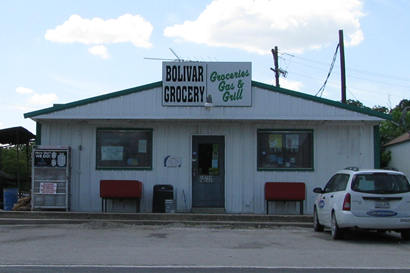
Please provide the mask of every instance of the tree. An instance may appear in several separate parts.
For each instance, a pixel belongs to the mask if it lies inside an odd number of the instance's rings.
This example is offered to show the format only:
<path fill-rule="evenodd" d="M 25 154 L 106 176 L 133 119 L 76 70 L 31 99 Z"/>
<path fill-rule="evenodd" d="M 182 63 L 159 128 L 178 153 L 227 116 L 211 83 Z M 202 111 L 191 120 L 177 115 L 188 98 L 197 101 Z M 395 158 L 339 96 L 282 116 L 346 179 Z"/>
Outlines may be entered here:
<path fill-rule="evenodd" d="M 348 99 L 346 102 L 346 104 L 352 105 L 358 107 L 363 108 L 365 107 L 363 103 L 358 100 L 356 100 Z"/>
<path fill-rule="evenodd" d="M 392 120 L 387 120 L 382 122 L 380 126 L 380 130 L 381 140 L 382 144 L 386 144 L 386 143 L 410 130 L 410 100 L 404 99 L 395 107 L 388 113 L 392 116 Z"/>
<path fill-rule="evenodd" d="M 17 178 L 17 174 L 19 173 L 21 190 L 29 190 L 31 183 L 30 179 L 31 175 L 31 157 L 32 143 L 27 147 L 24 145 L 17 145 L 0 147 L 0 170 Z M 19 153 L 19 158 L 17 161 L 17 148 Z M 27 149 L 28 147 L 28 159 L 27 157 Z M 27 166 L 27 159 L 29 164 Z"/>
<path fill-rule="evenodd" d="M 389 114 L 390 110 L 387 107 L 378 105 L 377 106 L 373 106 L 372 109 L 374 111 L 381 112 L 379 113 Z"/>

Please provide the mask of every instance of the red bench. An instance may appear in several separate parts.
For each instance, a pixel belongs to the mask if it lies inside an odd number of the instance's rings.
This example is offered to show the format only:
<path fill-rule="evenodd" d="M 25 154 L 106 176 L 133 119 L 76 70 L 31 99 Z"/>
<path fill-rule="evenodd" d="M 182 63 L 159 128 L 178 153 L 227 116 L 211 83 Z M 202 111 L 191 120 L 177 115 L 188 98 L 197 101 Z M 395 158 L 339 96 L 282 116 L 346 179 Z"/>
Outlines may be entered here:
<path fill-rule="evenodd" d="M 265 191 L 266 209 L 267 215 L 269 211 L 268 206 L 270 201 L 300 201 L 300 214 L 303 214 L 303 202 L 305 199 L 305 183 L 299 182 L 265 182 Z"/>
<path fill-rule="evenodd" d="M 132 199 L 137 199 L 137 213 L 140 208 L 140 201 L 142 194 L 142 182 L 135 180 L 100 180 L 100 196 L 102 199 L 102 211 L 105 212 L 107 211 L 107 199 L 125 198 Z"/>

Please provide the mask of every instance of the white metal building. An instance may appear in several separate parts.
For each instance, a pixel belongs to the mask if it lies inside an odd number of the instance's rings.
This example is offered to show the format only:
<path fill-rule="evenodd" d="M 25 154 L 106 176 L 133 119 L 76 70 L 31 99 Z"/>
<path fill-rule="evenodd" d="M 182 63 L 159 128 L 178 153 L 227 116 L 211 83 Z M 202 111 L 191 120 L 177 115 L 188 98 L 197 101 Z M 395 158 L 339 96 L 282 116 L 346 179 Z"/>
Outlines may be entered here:
<path fill-rule="evenodd" d="M 386 150 L 391 152 L 391 159 L 389 163 L 388 162 L 389 167 L 397 169 L 402 172 L 404 172 L 410 178 L 409 154 L 410 156 L 410 133 L 407 132 L 402 135 L 392 140 L 384 145 Z"/>
<path fill-rule="evenodd" d="M 137 179 L 143 182 L 143 193 L 140 206 L 142 212 L 150 212 L 152 208 L 153 186 L 157 184 L 172 184 L 177 202 L 177 212 L 189 212 L 194 207 L 215 207 L 224 209 L 227 213 L 266 213 L 264 194 L 264 182 L 302 182 L 306 184 L 306 200 L 304 204 L 304 213 L 312 213 L 314 197 L 313 188 L 324 185 L 334 171 L 349 166 L 368 168 L 378 167 L 379 157 L 378 123 L 389 116 L 363 108 L 356 107 L 325 99 L 252 81 L 249 63 L 240 63 L 239 68 L 233 63 L 204 63 L 204 71 L 198 68 L 203 63 L 194 63 L 193 68 L 187 68 L 187 63 L 170 64 L 182 70 L 197 69 L 196 78 L 190 78 L 192 85 L 180 82 L 182 73 L 173 75 L 166 62 L 163 66 L 163 81 L 52 107 L 24 114 L 26 118 L 30 118 L 37 122 L 37 134 L 42 145 L 63 145 L 71 147 L 71 211 L 100 211 L 99 181 L 105 179 Z M 277 203 L 273 210 L 292 212 L 297 206 Z M 212 79 L 219 84 L 216 91 L 207 83 L 197 89 L 198 81 Z M 135 204 L 131 202 L 116 205 L 133 212 Z M 246 87 L 243 91 L 233 89 L 242 84 Z M 217 97 L 219 93 L 224 94 L 222 100 Z M 235 105 L 241 98 L 244 103 Z"/>

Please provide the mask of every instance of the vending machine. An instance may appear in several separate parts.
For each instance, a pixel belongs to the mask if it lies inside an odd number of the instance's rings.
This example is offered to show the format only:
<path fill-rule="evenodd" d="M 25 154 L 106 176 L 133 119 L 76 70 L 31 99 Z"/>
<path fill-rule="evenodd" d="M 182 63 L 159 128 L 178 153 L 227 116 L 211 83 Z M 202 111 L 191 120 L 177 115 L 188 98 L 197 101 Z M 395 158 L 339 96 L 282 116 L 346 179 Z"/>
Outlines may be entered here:
<path fill-rule="evenodd" d="M 69 211 L 70 207 L 70 181 L 71 151 L 69 146 L 36 146 L 33 148 L 32 159 L 32 195 L 31 204 L 32 210 L 64 210 Z"/>

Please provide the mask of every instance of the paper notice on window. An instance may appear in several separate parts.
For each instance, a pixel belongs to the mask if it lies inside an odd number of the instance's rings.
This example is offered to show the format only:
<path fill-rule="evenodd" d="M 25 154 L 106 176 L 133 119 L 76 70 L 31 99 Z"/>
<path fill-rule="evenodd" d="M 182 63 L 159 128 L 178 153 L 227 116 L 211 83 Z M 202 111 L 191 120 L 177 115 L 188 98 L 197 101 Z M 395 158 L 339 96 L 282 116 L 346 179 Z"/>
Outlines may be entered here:
<path fill-rule="evenodd" d="M 144 139 L 138 141 L 138 152 L 141 153 L 147 153 L 147 140 L 142 140 Z"/>
<path fill-rule="evenodd" d="M 57 188 L 57 183 L 40 183 L 40 185 L 39 190 L 40 194 L 56 194 Z"/>
<path fill-rule="evenodd" d="M 289 135 L 286 135 L 286 148 L 289 149 L 298 149 L 299 147 L 299 135 L 293 134 Z"/>
<path fill-rule="evenodd" d="M 218 159 L 212 159 L 212 168 L 218 168 Z"/>
<path fill-rule="evenodd" d="M 101 149 L 101 160 L 114 161 L 119 161 L 123 160 L 124 147 L 120 146 L 102 146 Z"/>
<path fill-rule="evenodd" d="M 282 135 L 278 134 L 270 134 L 269 137 L 269 148 L 274 149 L 282 149 Z"/>

